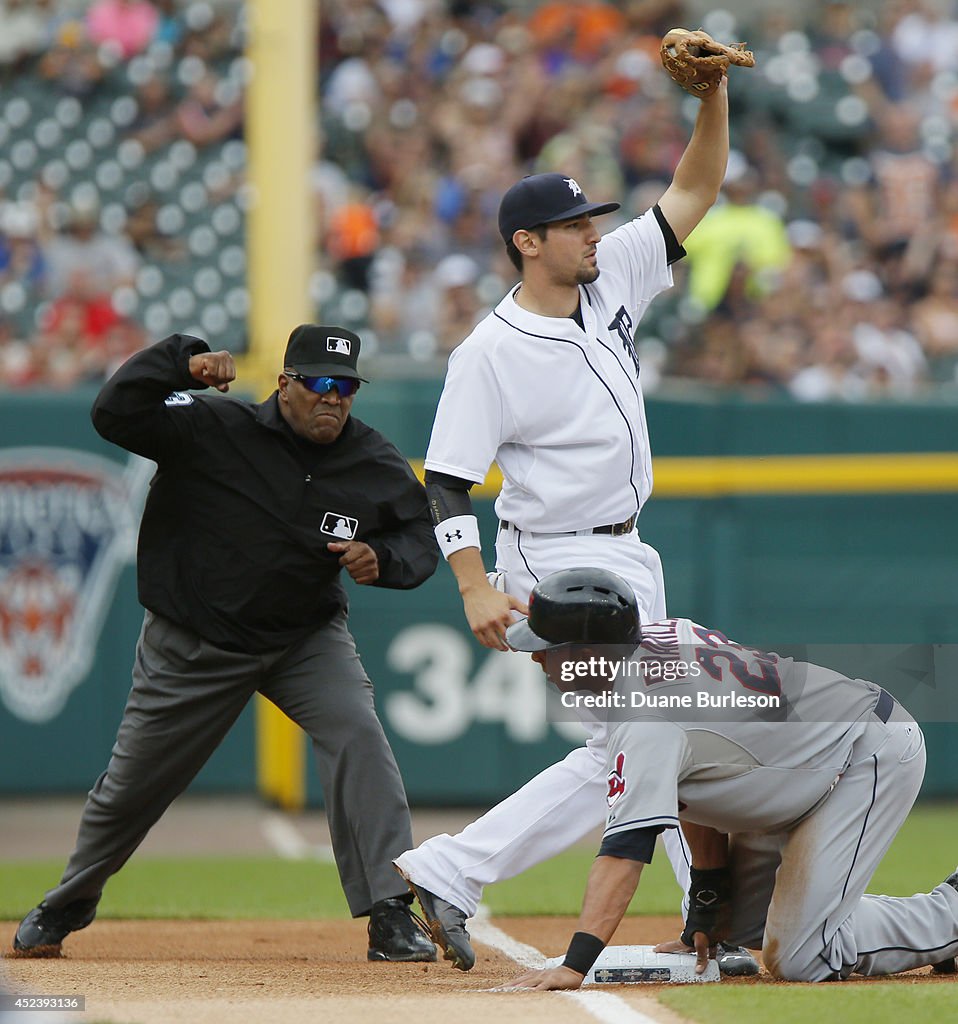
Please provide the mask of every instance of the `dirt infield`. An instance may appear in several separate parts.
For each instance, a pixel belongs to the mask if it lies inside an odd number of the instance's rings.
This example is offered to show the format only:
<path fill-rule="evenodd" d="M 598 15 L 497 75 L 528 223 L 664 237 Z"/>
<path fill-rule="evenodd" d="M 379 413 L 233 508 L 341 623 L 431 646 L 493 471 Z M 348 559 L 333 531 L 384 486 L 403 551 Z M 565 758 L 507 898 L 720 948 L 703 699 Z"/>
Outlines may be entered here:
<path fill-rule="evenodd" d="M 320 1014 L 324 1024 L 361 1021 L 379 1024 L 485 1024 L 494 1016 L 496 1024 L 581 1024 L 594 1020 L 587 1003 L 554 994 L 489 992 L 521 971 L 503 954 L 477 942 L 478 964 L 468 975 L 453 971 L 443 960 L 433 965 L 367 963 L 364 921 L 261 922 L 103 921 L 68 938 L 63 958 L 55 960 L 6 959 L 1 962 L 7 982 L 16 991 L 33 995 L 84 995 L 86 1014 L 60 1014 L 56 1022 L 90 1021 L 131 1024 L 299 1024 Z M 553 956 L 564 950 L 574 923 L 570 918 L 504 918 L 496 923 L 512 937 Z M 628 917 L 615 935 L 616 944 L 653 943 L 674 935 L 680 922 L 674 917 Z M 657 986 L 609 986 L 625 1005 L 659 1024 L 678 1024 L 681 1019 L 654 999 Z M 951 983 L 924 970 L 895 978 L 902 982 Z M 765 979 L 725 979 L 722 984 L 756 985 L 778 984 Z M 11 936 L 16 923 L 0 921 L 0 933 Z M 37 1024 L 37 1015 L 20 1015 Z"/>
<path fill-rule="evenodd" d="M 13 988 L 28 994 L 85 995 L 87 1014 L 64 1014 L 60 1019 L 120 1022 L 124 1024 L 255 1024 L 299 1024 L 321 1011 L 323 1022 L 415 1022 L 419 1024 L 486 1024 L 494 1013 L 497 1024 L 540 1020 L 554 1024 L 580 1024 L 593 1018 L 576 1002 L 544 994 L 488 993 L 516 975 L 520 969 L 501 953 L 477 943 L 479 963 L 468 975 L 453 971 L 445 961 L 430 965 L 368 963 L 365 959 L 366 940 L 364 922 L 171 922 L 102 921 L 66 940 L 64 957 L 57 960 L 6 959 L 1 964 Z M 563 918 L 508 918 L 499 922 L 511 935 L 552 955 L 565 949 L 573 922 Z M 616 942 L 652 942 L 675 933 L 675 919 L 641 918 L 626 920 Z M 626 991 L 627 1001 L 660 1022 L 679 1020 L 645 994 Z M 13 933 L 15 922 L 0 923 L 4 937 Z"/>

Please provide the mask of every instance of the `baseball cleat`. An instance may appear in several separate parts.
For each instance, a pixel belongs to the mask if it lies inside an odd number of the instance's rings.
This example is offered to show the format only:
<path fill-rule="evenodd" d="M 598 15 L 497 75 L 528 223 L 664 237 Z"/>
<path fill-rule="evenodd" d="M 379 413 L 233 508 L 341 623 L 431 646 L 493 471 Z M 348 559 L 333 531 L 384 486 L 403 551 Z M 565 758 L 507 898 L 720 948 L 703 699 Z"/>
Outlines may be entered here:
<path fill-rule="evenodd" d="M 425 923 L 415 915 L 403 896 L 376 901 L 370 911 L 368 927 L 369 946 L 366 958 L 371 961 L 412 962 L 433 962 L 437 959 L 436 950 Z"/>
<path fill-rule="evenodd" d="M 757 975 L 760 970 L 759 964 L 750 951 L 740 946 L 735 946 L 719 942 L 716 949 L 716 957 L 721 974 L 730 977 L 744 977 Z"/>
<path fill-rule="evenodd" d="M 418 900 L 431 932 L 433 941 L 444 951 L 444 959 L 450 961 L 455 969 L 468 972 L 475 965 L 476 955 L 470 943 L 470 938 L 465 926 L 466 916 L 463 911 L 410 880 L 396 864 L 398 870 L 403 877 Z"/>
<path fill-rule="evenodd" d="M 49 908 L 45 901 L 30 911 L 19 924 L 13 942 L 13 957 L 51 958 L 61 956 L 61 943 L 70 932 L 82 929 L 90 924 L 95 917 L 98 900 L 78 900 L 62 908 Z"/>

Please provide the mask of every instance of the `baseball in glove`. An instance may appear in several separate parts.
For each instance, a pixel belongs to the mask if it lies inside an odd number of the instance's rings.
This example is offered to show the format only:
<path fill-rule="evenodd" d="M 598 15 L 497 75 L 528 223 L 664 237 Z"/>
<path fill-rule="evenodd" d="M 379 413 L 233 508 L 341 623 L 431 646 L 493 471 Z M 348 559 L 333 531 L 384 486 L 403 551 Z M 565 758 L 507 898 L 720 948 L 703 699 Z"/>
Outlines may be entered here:
<path fill-rule="evenodd" d="M 683 89 L 700 98 L 711 96 L 717 89 L 730 64 L 746 67 L 754 67 L 755 62 L 753 53 L 745 48 L 745 43 L 726 45 L 719 43 L 703 30 L 691 31 L 675 27 L 663 37 L 660 54 L 663 65 L 669 74 Z"/>

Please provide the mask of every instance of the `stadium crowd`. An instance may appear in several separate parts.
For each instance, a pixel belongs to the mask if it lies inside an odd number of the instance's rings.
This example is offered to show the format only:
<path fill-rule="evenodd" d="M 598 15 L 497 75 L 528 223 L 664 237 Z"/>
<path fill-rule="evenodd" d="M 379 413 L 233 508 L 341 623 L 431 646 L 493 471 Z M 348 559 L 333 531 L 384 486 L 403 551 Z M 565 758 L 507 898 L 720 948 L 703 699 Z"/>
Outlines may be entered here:
<path fill-rule="evenodd" d="M 958 120 L 958 4 L 953 0 L 886 0 L 868 5 L 837 0 L 800 4 L 750 5 L 753 18 L 711 9 L 701 23 L 722 40 L 745 39 L 756 53 L 757 68 L 730 75 L 733 152 L 723 198 L 690 239 L 672 292 L 657 301 L 641 326 L 639 350 L 647 391 L 664 380 L 787 395 L 803 401 L 909 397 L 955 381 L 958 364 L 958 164 L 952 127 Z M 313 177 L 317 225 L 314 297 L 325 315 L 364 331 L 386 370 L 442 373 L 446 356 L 498 299 L 514 277 L 495 228 L 499 196 L 521 173 L 557 169 L 576 177 L 591 197 L 623 199 L 622 217 L 646 210 L 665 186 L 687 139 L 697 102 L 673 85 L 658 63 L 659 37 L 671 26 L 700 20 L 681 0 L 528 0 L 324 0 L 318 38 L 320 141 Z M 157 197 L 128 191 L 124 216 L 104 223 L 95 189 L 79 196 L 40 178 L 0 207 L 0 381 L 9 387 L 41 383 L 59 386 L 100 377 L 160 326 L 162 310 L 148 323 L 136 301 L 145 266 L 175 264 L 200 274 L 206 262 L 175 231 L 157 224 Z M 125 90 L 135 101 L 135 116 L 117 135 L 158 159 L 186 139 L 197 151 L 241 136 L 242 103 L 235 87 L 243 39 L 236 4 L 222 2 L 5 0 L 0 9 L 0 67 L 7 82 L 31 75 L 85 101 L 103 89 Z M 36 312 L 31 321 L 7 315 L 10 299 Z M 242 337 L 210 339 L 235 348 Z"/>

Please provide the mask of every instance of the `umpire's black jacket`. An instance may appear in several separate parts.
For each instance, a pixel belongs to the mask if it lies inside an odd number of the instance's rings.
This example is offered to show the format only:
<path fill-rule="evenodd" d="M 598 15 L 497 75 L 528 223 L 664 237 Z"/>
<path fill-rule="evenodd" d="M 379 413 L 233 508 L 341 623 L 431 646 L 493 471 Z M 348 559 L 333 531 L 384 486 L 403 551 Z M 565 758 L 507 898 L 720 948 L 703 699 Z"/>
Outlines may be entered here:
<path fill-rule="evenodd" d="M 401 453 L 377 431 L 350 416 L 339 438 L 324 446 L 297 436 L 282 417 L 275 394 L 259 405 L 227 397 L 170 393 L 204 387 L 188 373 L 189 357 L 210 350 L 205 341 L 175 334 L 130 358 L 103 387 L 92 408 L 93 425 L 106 440 L 158 462 L 140 528 L 138 548 L 138 593 L 143 606 L 197 632 L 208 641 L 231 650 L 260 653 L 285 647 L 326 623 L 347 604 L 336 554 L 327 551 L 327 543 L 342 539 L 343 524 L 358 520 L 354 538 L 370 545 L 379 557 L 379 586 L 400 589 L 416 587 L 434 572 L 439 557 L 424 491 Z"/>

